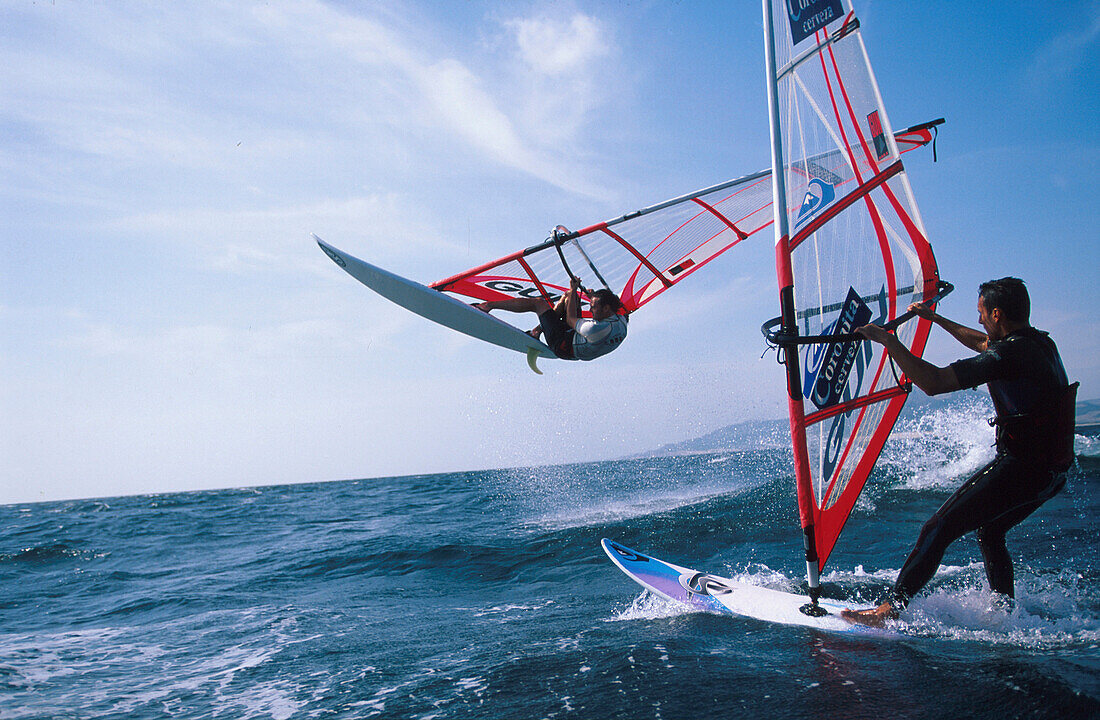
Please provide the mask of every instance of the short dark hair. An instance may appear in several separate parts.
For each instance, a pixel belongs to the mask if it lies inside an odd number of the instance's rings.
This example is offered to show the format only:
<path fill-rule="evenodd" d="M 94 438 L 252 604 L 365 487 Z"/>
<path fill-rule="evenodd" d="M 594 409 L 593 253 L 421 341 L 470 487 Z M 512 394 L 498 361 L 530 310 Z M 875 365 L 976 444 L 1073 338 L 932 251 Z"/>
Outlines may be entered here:
<path fill-rule="evenodd" d="M 983 302 L 987 312 L 998 309 L 1002 312 L 1007 320 L 1014 322 L 1028 322 L 1030 314 L 1030 298 L 1023 280 L 1013 277 L 1007 277 L 982 283 L 979 289 L 979 295 Z"/>
<path fill-rule="evenodd" d="M 598 301 L 608 307 L 615 312 L 619 312 L 623 308 L 623 304 L 620 299 L 615 293 L 608 289 L 601 289 L 593 292 L 590 296 L 592 302 Z"/>

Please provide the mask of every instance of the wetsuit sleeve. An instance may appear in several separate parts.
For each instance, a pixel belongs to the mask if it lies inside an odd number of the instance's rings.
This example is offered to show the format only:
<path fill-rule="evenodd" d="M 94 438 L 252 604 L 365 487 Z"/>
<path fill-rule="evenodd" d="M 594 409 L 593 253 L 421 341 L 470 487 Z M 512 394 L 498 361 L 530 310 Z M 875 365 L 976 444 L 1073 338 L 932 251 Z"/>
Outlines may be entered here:
<path fill-rule="evenodd" d="M 984 352 L 976 356 L 954 362 L 950 366 L 954 371 L 961 387 L 971 389 L 990 381 L 1004 378 L 1007 368 L 1007 364 L 999 346 L 993 345 Z"/>

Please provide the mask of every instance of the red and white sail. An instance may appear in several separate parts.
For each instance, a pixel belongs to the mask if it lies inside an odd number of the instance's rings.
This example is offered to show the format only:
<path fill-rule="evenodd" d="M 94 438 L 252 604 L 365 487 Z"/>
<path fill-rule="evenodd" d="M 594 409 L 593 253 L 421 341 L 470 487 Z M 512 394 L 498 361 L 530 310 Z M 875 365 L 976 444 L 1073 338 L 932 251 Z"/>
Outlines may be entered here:
<path fill-rule="evenodd" d="M 843 342 L 826 342 L 823 337 L 843 337 L 862 324 L 896 325 L 896 336 L 920 357 L 930 329 L 929 321 L 904 316 L 910 303 L 935 300 L 940 288 L 937 266 L 900 158 L 901 144 L 889 131 L 887 116 L 860 34 L 859 21 L 847 0 L 764 0 L 770 110 L 772 114 L 773 166 L 784 171 L 774 174 L 773 193 L 777 271 L 782 311 L 782 329 L 772 337 L 780 343 L 788 371 L 789 411 L 802 525 L 807 535 L 807 565 L 812 589 L 906 400 L 908 386 L 879 345 L 851 338 Z"/>
<path fill-rule="evenodd" d="M 589 289 L 608 288 L 621 297 L 627 312 L 636 310 L 734 246 L 771 225 L 774 219 L 770 169 L 722 183 L 572 232 L 561 229 L 544 242 L 431 284 L 432 288 L 476 300 L 499 300 L 515 297 L 541 297 L 552 303 L 568 289 L 571 272 Z M 932 143 L 938 120 L 897 132 L 895 141 L 904 151 Z M 843 166 L 853 149 L 826 148 L 814 161 L 824 167 Z"/>

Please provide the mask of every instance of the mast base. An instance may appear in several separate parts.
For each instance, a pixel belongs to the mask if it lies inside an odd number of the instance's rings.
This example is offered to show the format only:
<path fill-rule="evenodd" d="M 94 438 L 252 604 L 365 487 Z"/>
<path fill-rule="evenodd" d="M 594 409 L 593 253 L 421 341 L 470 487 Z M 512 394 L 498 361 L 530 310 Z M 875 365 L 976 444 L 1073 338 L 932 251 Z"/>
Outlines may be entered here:
<path fill-rule="evenodd" d="M 799 609 L 801 613 L 810 617 L 822 617 L 830 614 L 829 612 L 818 604 L 818 600 L 822 593 L 821 586 L 817 583 L 816 572 L 813 577 L 813 583 L 807 588 L 810 602 L 800 607 Z M 816 566 L 811 566 L 811 570 L 816 570 Z"/>
<path fill-rule="evenodd" d="M 799 609 L 801 613 L 810 617 L 821 617 L 829 615 L 829 612 L 815 602 L 811 602 L 800 607 Z"/>

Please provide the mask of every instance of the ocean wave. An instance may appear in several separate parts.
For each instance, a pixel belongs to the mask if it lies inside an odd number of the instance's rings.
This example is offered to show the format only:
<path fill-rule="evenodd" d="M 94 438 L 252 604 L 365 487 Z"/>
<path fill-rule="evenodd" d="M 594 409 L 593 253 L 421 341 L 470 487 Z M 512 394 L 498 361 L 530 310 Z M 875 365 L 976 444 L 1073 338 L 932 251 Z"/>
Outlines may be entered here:
<path fill-rule="evenodd" d="M 606 698 L 628 692 L 631 702 L 668 701 L 661 712 L 672 712 L 671 696 L 753 685 L 739 696 L 743 706 L 756 700 L 756 686 L 777 695 L 819 682 L 807 647 L 913 663 L 928 690 L 963 669 L 960 681 L 987 693 L 1004 689 L 981 664 L 992 655 L 1047 672 L 1047 658 L 1094 665 L 1099 620 L 1096 504 L 1100 459 L 1084 455 L 1068 487 L 1009 537 L 1017 564 L 1017 603 L 1006 608 L 988 593 L 977 546 L 966 540 L 952 547 L 946 564 L 901 618 L 904 643 L 837 644 L 817 632 L 698 614 L 642 591 L 602 555 L 598 539 L 607 536 L 680 564 L 787 592 L 800 592 L 805 567 L 789 450 L 762 449 L 661 458 L 169 496 L 0 508 L 0 575 L 7 595 L 0 607 L 0 715 L 6 717 L 464 717 L 574 714 L 608 716 Z M 925 482 L 900 445 L 876 473 L 831 557 L 822 581 L 828 596 L 854 602 L 874 602 L 889 589 L 922 521 L 945 500 L 954 482 Z M 965 473 L 968 449 L 955 436 L 970 427 L 955 415 L 924 413 L 905 426 L 929 443 L 908 445 L 931 474 L 940 462 L 951 475 Z M 1097 682 L 1055 666 L 1061 707 L 1079 708 Z M 854 683 L 879 683 L 872 672 L 854 676 Z M 959 656 L 949 670 L 939 669 L 945 656 Z"/>
<path fill-rule="evenodd" d="M 77 547 L 64 543 L 51 543 L 22 549 L 16 552 L 0 553 L 0 567 L 7 563 L 32 566 L 44 566 L 58 561 L 89 560 L 107 557 L 111 554 L 106 551 Z"/>
<path fill-rule="evenodd" d="M 195 697 L 207 697 L 211 707 L 243 716 L 290 718 L 302 703 L 297 699 L 307 687 L 306 679 L 257 682 L 246 679 L 255 669 L 265 665 L 292 645 L 311 639 L 296 630 L 296 616 L 278 608 L 262 607 L 240 610 L 208 612 L 139 627 L 113 626 L 51 633 L 0 634 L 0 652 L 7 678 L 5 718 L 68 717 L 74 708 L 81 708 L 81 716 L 186 716 Z M 41 687 L 51 687 L 48 697 L 40 696 Z"/>

